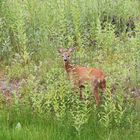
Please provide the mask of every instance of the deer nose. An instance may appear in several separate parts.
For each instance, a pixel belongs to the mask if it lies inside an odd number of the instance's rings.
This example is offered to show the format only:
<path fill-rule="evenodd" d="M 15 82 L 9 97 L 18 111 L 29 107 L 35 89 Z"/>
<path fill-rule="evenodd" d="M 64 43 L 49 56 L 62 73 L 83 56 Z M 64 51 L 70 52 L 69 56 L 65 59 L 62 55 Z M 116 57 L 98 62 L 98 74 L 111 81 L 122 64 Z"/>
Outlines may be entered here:
<path fill-rule="evenodd" d="M 67 61 L 67 58 L 64 58 L 64 61 Z"/>
<path fill-rule="evenodd" d="M 67 61 L 67 57 L 64 57 L 64 61 Z"/>

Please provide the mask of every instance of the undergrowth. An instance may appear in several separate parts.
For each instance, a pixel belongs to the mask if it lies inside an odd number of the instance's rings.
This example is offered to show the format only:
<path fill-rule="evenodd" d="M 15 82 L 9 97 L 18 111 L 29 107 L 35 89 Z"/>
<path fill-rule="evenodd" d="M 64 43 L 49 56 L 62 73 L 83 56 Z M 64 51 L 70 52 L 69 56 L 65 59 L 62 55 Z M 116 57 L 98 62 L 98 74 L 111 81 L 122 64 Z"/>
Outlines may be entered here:
<path fill-rule="evenodd" d="M 139 139 L 139 128 L 140 124 L 139 115 L 139 100 L 134 98 L 134 94 L 139 94 L 140 82 L 140 76 L 139 72 L 140 66 L 139 62 L 140 58 L 140 26 L 139 22 L 140 10 L 140 2 L 137 0 L 120 0 L 116 1 L 108 0 L 103 0 L 99 2 L 98 0 L 66 0 L 62 1 L 56 0 L 23 0 L 7 0 L 9 1 L 0 0 L 0 54 L 1 70 L 4 71 L 4 77 L 9 84 L 12 81 L 20 82 L 19 94 L 13 93 L 8 103 L 6 100 L 5 93 L 1 90 L 0 99 L 0 132 L 0 139 L 22 139 L 26 137 L 28 139 L 80 139 L 116 139 Z M 66 72 L 64 70 L 62 61 L 57 51 L 60 47 L 68 48 L 69 47 L 74 47 L 77 49 L 71 59 L 72 64 L 88 67 L 95 67 L 103 70 L 106 76 L 107 86 L 105 95 L 100 92 L 102 99 L 102 104 L 97 108 L 89 86 L 87 85 L 84 90 L 84 100 L 81 101 L 78 93 L 73 90 L 73 85 L 68 79 Z"/>

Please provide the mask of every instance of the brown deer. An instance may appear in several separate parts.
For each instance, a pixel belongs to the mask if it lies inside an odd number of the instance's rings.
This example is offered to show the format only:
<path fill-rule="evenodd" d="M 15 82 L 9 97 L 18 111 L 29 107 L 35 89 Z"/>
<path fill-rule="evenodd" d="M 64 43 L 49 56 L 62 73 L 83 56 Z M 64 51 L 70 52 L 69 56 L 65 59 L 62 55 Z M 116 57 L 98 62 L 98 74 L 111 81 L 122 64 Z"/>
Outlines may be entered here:
<path fill-rule="evenodd" d="M 95 68 L 88 68 L 84 67 L 76 66 L 71 65 L 70 61 L 70 57 L 72 53 L 75 49 L 76 48 L 63 49 L 65 48 L 60 48 L 58 51 L 62 56 L 63 57 L 64 65 L 66 71 L 68 75 L 69 79 L 74 85 L 74 87 L 79 89 L 80 93 L 80 97 L 81 99 L 83 98 L 82 89 L 83 88 L 85 83 L 88 82 L 90 82 L 92 88 L 92 92 L 95 98 L 97 106 L 98 105 L 99 105 L 101 100 L 99 94 L 98 89 L 99 91 L 99 87 L 104 92 L 106 88 L 106 82 L 104 73 L 100 70 Z"/>

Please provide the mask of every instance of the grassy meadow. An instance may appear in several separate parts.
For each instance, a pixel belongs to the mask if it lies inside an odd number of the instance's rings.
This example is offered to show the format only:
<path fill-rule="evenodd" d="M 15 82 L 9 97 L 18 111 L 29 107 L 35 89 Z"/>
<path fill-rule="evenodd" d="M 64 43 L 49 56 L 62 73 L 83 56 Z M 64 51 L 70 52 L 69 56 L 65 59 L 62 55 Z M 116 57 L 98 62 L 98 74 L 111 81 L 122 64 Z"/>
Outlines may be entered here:
<path fill-rule="evenodd" d="M 140 140 L 140 48 L 140 0 L 48 0 L 0 0 L 0 140 L 52 140 Z M 69 81 L 63 65 L 63 61 L 57 49 L 62 47 L 65 48 L 75 47 L 76 49 L 71 58 L 72 64 L 87 67 L 94 67 L 103 70 L 106 76 L 107 87 L 105 95 L 100 91 L 102 98 L 102 103 L 98 108 L 91 94 L 91 90 L 87 85 L 84 90 L 84 101 L 80 99 L 78 94 L 72 89 L 72 85 Z"/>

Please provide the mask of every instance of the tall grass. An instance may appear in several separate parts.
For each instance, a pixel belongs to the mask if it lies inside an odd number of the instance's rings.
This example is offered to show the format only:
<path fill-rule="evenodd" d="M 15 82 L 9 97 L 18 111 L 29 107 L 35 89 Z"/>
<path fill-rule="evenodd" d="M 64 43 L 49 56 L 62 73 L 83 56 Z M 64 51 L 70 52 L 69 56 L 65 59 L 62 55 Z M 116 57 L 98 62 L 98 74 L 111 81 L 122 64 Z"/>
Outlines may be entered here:
<path fill-rule="evenodd" d="M 1 1 L 1 21 L 2 31 L 1 42 L 1 46 L 4 46 L 4 41 L 7 40 L 7 47 L 12 49 L 11 54 L 13 51 L 19 53 L 23 57 L 24 61 L 30 57 L 31 57 L 34 52 L 34 56 L 40 55 L 38 57 L 42 56 L 43 59 L 46 55 L 48 49 L 53 51 L 55 47 L 65 46 L 67 47 L 76 45 L 78 47 L 91 47 L 95 48 L 94 43 L 93 43 L 101 32 L 102 27 L 101 25 L 107 22 L 108 23 L 115 22 L 114 28 L 116 28 L 117 32 L 121 32 L 125 31 L 129 22 L 130 18 L 134 18 L 132 19 L 135 25 L 135 20 L 139 15 L 139 3 L 137 0 L 133 1 L 129 0 L 123 1 L 122 0 L 116 1 L 109 0 L 107 1 L 103 0 L 99 2 L 100 1 L 94 0 L 90 1 L 76 0 L 68 1 L 70 0 L 62 1 L 46 1 L 42 0 L 42 1 L 37 0 L 31 1 L 26 0 L 24 1 L 16 0 L 12 1 L 10 0 L 8 1 Z M 45 49 L 47 51 L 41 51 Z"/>
<path fill-rule="evenodd" d="M 13 94 L 11 104 L 6 102 L 1 93 L 0 98 L 1 111 L 0 120 L 0 139 L 29 139 L 80 139 L 116 139 L 139 139 L 139 128 L 140 124 L 139 115 L 139 101 L 135 100 L 131 97 L 133 89 L 139 90 L 140 82 L 140 76 L 139 72 L 140 64 L 139 62 L 140 58 L 140 25 L 139 21 L 140 13 L 140 2 L 137 0 L 100 0 L 47 0 L 0 0 L 0 57 L 1 65 L 4 65 L 4 69 L 8 83 L 14 80 L 21 81 L 20 95 Z M 72 90 L 72 85 L 67 79 L 66 75 L 63 69 L 62 61 L 56 50 L 61 47 L 67 48 L 70 47 L 76 47 L 76 51 L 72 59 L 73 64 L 89 67 L 96 67 L 101 69 L 105 72 L 107 79 L 107 87 L 106 94 L 102 96 L 102 105 L 97 109 L 94 99 L 91 96 L 88 86 L 84 89 L 85 99 L 84 101 L 79 100 L 79 96 Z M 113 100 L 110 95 L 112 92 Z"/>

